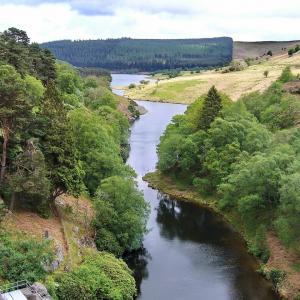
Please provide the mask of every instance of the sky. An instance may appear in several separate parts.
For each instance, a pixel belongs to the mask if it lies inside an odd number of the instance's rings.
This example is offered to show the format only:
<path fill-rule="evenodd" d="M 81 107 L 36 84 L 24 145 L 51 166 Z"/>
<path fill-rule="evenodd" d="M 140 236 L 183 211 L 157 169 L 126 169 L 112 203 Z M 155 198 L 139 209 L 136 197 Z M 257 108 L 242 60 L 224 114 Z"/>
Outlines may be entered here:
<path fill-rule="evenodd" d="M 206 37 L 229 36 L 236 40 L 248 41 L 267 40 L 293 40 L 300 39 L 300 0 L 42 0 L 0 0 L 0 32 L 12 26 L 25 30 L 33 42 L 42 42 L 65 39 L 95 39 L 128 37 L 135 38 L 197 38 Z"/>

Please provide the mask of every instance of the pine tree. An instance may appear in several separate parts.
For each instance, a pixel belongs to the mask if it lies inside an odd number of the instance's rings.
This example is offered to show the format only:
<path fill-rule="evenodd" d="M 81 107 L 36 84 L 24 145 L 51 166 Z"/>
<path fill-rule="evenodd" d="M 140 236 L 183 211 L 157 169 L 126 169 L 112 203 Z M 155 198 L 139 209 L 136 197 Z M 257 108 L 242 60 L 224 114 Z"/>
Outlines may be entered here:
<path fill-rule="evenodd" d="M 208 130 L 209 129 L 211 124 L 219 113 L 222 107 L 222 104 L 221 97 L 215 87 L 216 86 L 212 86 L 212 87 L 209 91 L 204 100 L 203 106 L 199 123 L 199 128 L 204 130 Z"/>
<path fill-rule="evenodd" d="M 50 82 L 47 87 L 42 105 L 41 114 L 43 135 L 41 138 L 41 142 L 42 152 L 44 153 L 52 187 L 51 198 L 53 200 L 60 195 L 68 191 L 76 195 L 80 193 L 82 189 L 82 182 L 83 172 L 79 161 L 77 155 L 74 138 L 72 136 L 68 123 L 67 113 L 62 100 L 55 86 L 54 82 Z"/>
<path fill-rule="evenodd" d="M 40 206 L 45 206 L 48 200 L 50 191 L 50 183 L 47 177 L 47 173 L 44 156 L 42 152 L 37 148 L 33 140 L 27 141 L 27 146 L 26 150 L 17 156 L 15 163 L 15 171 L 9 178 L 9 183 L 10 183 L 12 198 L 11 196 L 10 210 L 12 211 L 14 207 L 16 196 L 22 195 L 21 199 L 28 205 L 30 201 L 34 201 L 30 205 L 39 210 Z"/>
<path fill-rule="evenodd" d="M 4 182 L 7 165 L 7 160 L 9 148 L 9 142 L 12 136 L 20 132 L 24 126 L 28 121 L 29 117 L 31 114 L 31 106 L 26 96 L 25 85 L 23 80 L 13 67 L 8 65 L 0 66 L 0 133 L 2 136 L 2 149 L 0 179 L 0 185 Z"/>

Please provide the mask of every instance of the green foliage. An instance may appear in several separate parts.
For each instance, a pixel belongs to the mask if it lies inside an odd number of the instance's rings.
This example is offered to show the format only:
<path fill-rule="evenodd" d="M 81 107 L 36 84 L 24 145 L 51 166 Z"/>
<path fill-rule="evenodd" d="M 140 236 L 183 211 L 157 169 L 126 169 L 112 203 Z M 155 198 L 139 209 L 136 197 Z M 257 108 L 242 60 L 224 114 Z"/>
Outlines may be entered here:
<path fill-rule="evenodd" d="M 127 87 L 130 89 L 132 89 L 136 87 L 137 86 L 133 83 L 132 83 Z"/>
<path fill-rule="evenodd" d="M 103 118 L 97 113 L 82 108 L 71 111 L 70 118 L 70 125 L 72 132 L 73 139 L 75 140 L 75 145 L 79 155 L 85 175 L 84 178 L 84 182 L 90 193 L 93 195 L 98 187 L 102 179 L 113 175 L 130 173 L 127 167 L 123 166 L 123 161 L 121 155 L 119 142 L 122 134 L 119 128 L 115 129 L 111 123 Z"/>
<path fill-rule="evenodd" d="M 262 93 L 255 92 L 247 95 L 241 98 L 241 101 L 245 104 L 247 108 L 259 121 L 267 126 L 270 130 L 275 131 L 280 129 L 289 128 L 296 125 L 298 123 L 299 117 L 298 113 L 300 106 L 299 102 L 296 97 L 288 94 L 284 94 L 282 90 L 282 83 L 288 80 L 293 80 L 293 75 L 288 75 L 290 71 L 286 71 L 284 70 L 281 77 L 282 82 L 279 81 L 271 85 L 269 89 Z"/>
<path fill-rule="evenodd" d="M 42 100 L 45 90 L 45 89 L 41 81 L 34 77 L 30 75 L 26 75 L 24 79 L 25 83 L 25 87 L 27 94 L 27 96 L 32 105 L 37 106 L 39 106 Z"/>
<path fill-rule="evenodd" d="M 300 49 L 300 45 L 296 45 L 295 48 L 291 48 L 288 50 L 288 54 L 289 56 L 293 56 L 293 54 L 297 53 Z"/>
<path fill-rule="evenodd" d="M 90 300 L 94 299 L 121 300 L 132 300 L 136 294 L 135 282 L 127 265 L 122 261 L 107 253 L 103 252 L 101 253 L 92 253 L 85 257 L 84 262 L 79 266 L 74 268 L 71 272 L 63 274 L 62 276 L 57 279 L 58 285 L 56 292 L 57 298 L 60 300 Z"/>
<path fill-rule="evenodd" d="M 1 228 L 1 224 L 5 216 L 6 212 L 6 207 L 4 203 L 4 202 L 0 196 L 0 226 Z"/>
<path fill-rule="evenodd" d="M 41 141 L 41 147 L 45 157 L 48 170 L 50 170 L 51 190 L 51 194 L 53 199 L 62 194 L 68 191 L 78 196 L 82 190 L 82 186 L 81 182 L 83 173 L 78 159 L 75 145 L 75 141 L 71 133 L 67 116 L 63 103 L 54 84 L 49 82 L 41 108 L 43 133 L 40 139 Z"/>
<path fill-rule="evenodd" d="M 205 101 L 208 97 L 199 99 L 189 106 L 184 115 L 174 117 L 161 139 L 158 149 L 159 159 L 158 166 L 159 170 L 173 176 L 177 179 L 193 185 L 200 194 L 216 194 L 220 209 L 238 218 L 243 226 L 243 230 L 250 241 L 248 249 L 265 263 L 269 257 L 269 252 L 266 242 L 266 232 L 275 228 L 278 235 L 283 242 L 300 253 L 299 242 L 300 223 L 299 218 L 300 197 L 299 193 L 300 175 L 299 157 L 300 153 L 300 140 L 298 126 L 299 100 L 295 97 L 283 92 L 282 83 L 295 79 L 288 67 L 283 71 L 282 76 L 263 93 L 256 92 L 245 96 L 230 106 L 221 94 L 221 108 L 217 108 L 211 119 L 209 113 L 205 113 Z M 204 122 L 205 126 L 198 126 Z"/>
<path fill-rule="evenodd" d="M 146 231 L 146 224 L 149 213 L 149 206 L 144 200 L 141 192 L 137 191 L 135 182 L 131 179 L 125 179 L 119 176 L 113 176 L 102 181 L 95 197 L 96 211 L 96 217 L 94 221 L 94 225 L 96 230 L 96 245 L 99 250 L 107 250 L 117 255 L 121 255 L 127 250 L 134 250 L 140 248 L 143 238 L 143 236 Z"/>
<path fill-rule="evenodd" d="M 286 67 L 282 72 L 281 76 L 279 77 L 279 81 L 282 83 L 284 83 L 295 80 L 296 78 L 297 77 L 293 75 L 291 71 L 291 68 L 290 67 Z"/>
<path fill-rule="evenodd" d="M 256 154 L 251 157 L 247 156 L 237 164 L 236 164 L 232 173 L 227 177 L 225 182 L 221 184 L 219 189 L 222 195 L 221 205 L 224 206 L 234 207 L 238 210 L 248 227 L 253 228 L 261 222 L 268 222 L 269 214 L 276 209 L 279 203 L 280 196 L 279 191 L 281 177 L 286 169 L 295 158 L 292 149 L 286 145 L 284 145 L 268 153 L 260 153 Z"/>
<path fill-rule="evenodd" d="M 276 227 L 278 231 L 280 238 L 289 246 L 293 245 L 295 247 L 300 250 L 298 243 L 298 239 L 300 227 L 299 212 L 300 214 L 300 193 L 299 189 L 300 177 L 300 172 L 299 163 L 295 161 L 289 170 L 288 174 L 282 177 L 280 192 L 280 210 L 281 214 L 276 223 Z"/>
<path fill-rule="evenodd" d="M 31 114 L 31 106 L 26 95 L 25 82 L 12 66 L 8 65 L 0 65 L 0 116 L 1 136 L 3 140 L 2 144 L 1 163 L 0 184 L 2 184 L 5 179 L 5 175 L 7 167 L 7 159 L 9 152 L 9 145 L 12 135 L 17 136 L 28 121 Z"/>
<path fill-rule="evenodd" d="M 85 105 L 91 109 L 92 110 L 96 110 L 100 108 L 102 106 L 108 106 L 112 108 L 116 109 L 117 105 L 116 99 L 115 98 L 113 94 L 108 88 L 100 86 L 100 87 L 95 88 L 87 89 L 85 93 Z"/>
<path fill-rule="evenodd" d="M 263 74 L 266 78 L 268 77 L 269 73 L 268 69 L 267 71 L 266 69 Z"/>
<path fill-rule="evenodd" d="M 249 251 L 255 256 L 260 259 L 263 263 L 267 263 L 268 260 L 270 256 L 270 251 L 269 251 L 265 236 L 266 232 L 266 227 L 263 225 L 259 225 L 256 230 L 254 235 L 254 239 L 252 241 L 249 245 Z"/>
<path fill-rule="evenodd" d="M 45 43 L 41 46 L 52 51 L 58 59 L 68 62 L 77 67 L 85 67 L 102 68 L 110 70 L 135 71 L 153 71 L 183 68 L 187 66 L 190 68 L 195 68 L 228 64 L 232 59 L 232 54 L 233 42 L 231 38 L 223 37 L 225 38 L 170 40 L 132 39 L 124 38 L 118 39 L 79 41 L 71 41 L 67 40 Z"/>
<path fill-rule="evenodd" d="M 120 255 L 125 251 L 139 248 L 146 230 L 148 207 L 134 181 L 134 171 L 124 163 L 128 152 L 127 142 L 129 131 L 129 121 L 117 108 L 118 98 L 113 95 L 109 87 L 111 76 L 104 72 L 102 78 L 89 76 L 82 79 L 76 70 L 67 64 L 59 63 L 55 66 L 52 55 L 46 50 L 41 50 L 37 44 L 31 44 L 25 32 L 12 28 L 0 35 L 0 144 L 1 148 L 0 205 L 0 222 L 5 212 L 2 196 L 12 211 L 15 201 L 20 209 L 25 207 L 49 217 L 56 197 L 64 193 L 69 193 L 78 196 L 86 190 L 93 196 L 99 190 L 95 199 L 97 209 L 95 223 L 97 231 L 97 246 Z M 108 254 L 93 253 L 82 265 L 77 267 L 70 274 L 63 274 L 57 291 L 55 281 L 49 285 L 58 299 L 131 299 L 136 295 L 134 280 L 125 264 Z M 15 281 L 24 279 L 29 281 L 44 280 L 46 273 L 45 269 L 53 258 L 51 245 L 47 242 L 38 242 L 26 236 L 0 234 L 0 280 Z M 85 74 L 99 75 L 98 71 L 80 70 Z"/>
<path fill-rule="evenodd" d="M 278 289 L 280 285 L 286 276 L 285 272 L 281 270 L 273 268 L 274 269 L 272 269 L 266 273 L 266 275 L 267 279 L 271 280 L 272 283 L 275 289 Z"/>
<path fill-rule="evenodd" d="M 213 121 L 218 115 L 222 107 L 221 97 L 218 93 L 215 87 L 213 86 L 208 92 L 207 96 L 205 97 L 202 110 L 201 115 L 199 122 L 199 128 L 205 130 L 209 129 L 211 124 Z"/>
<path fill-rule="evenodd" d="M 255 118 L 248 113 L 243 105 L 239 103 L 228 105 L 226 97 L 221 96 L 224 107 L 219 113 L 219 117 L 215 118 L 206 132 L 200 129 L 196 124 L 201 122 L 202 118 L 207 118 L 203 108 L 204 102 L 202 99 L 197 101 L 190 106 L 183 117 L 175 117 L 171 125 L 169 125 L 164 135 L 158 148 L 159 157 L 158 168 L 164 172 L 172 170 L 177 176 L 183 176 L 190 179 L 199 191 L 206 194 L 214 192 L 220 183 L 232 170 L 232 166 L 243 152 L 252 153 L 264 149 L 270 142 L 270 135 L 266 129 L 257 122 Z"/>
<path fill-rule="evenodd" d="M 0 279 L 14 282 L 20 280 L 25 280 L 32 282 L 45 279 L 46 273 L 46 267 L 50 265 L 54 257 L 52 249 L 48 241 L 38 241 L 28 236 L 24 239 L 24 234 L 14 234 L 14 238 L 8 234 L 2 231 L 0 234 Z"/>
<path fill-rule="evenodd" d="M 50 195 L 50 182 L 47 177 L 47 173 L 43 154 L 40 150 L 36 148 L 33 141 L 28 141 L 27 149 L 16 157 L 15 166 L 16 168 L 15 172 L 10 175 L 9 180 L 10 190 L 13 195 L 10 206 L 10 210 L 14 209 L 13 208 L 14 202 L 16 197 L 20 196 L 19 200 L 23 202 L 22 204 L 28 206 L 37 211 L 42 212 L 43 208 L 45 208 L 47 202 Z"/>
<path fill-rule="evenodd" d="M 30 44 L 30 40 L 27 35 L 25 31 L 14 28 L 9 28 L 9 29 L 0 34 L 0 62 L 11 65 L 22 75 L 29 74 L 36 77 L 40 80 L 45 84 L 49 81 L 55 79 L 56 74 L 55 69 L 55 60 L 50 51 L 45 49 L 41 49 L 38 44 Z"/>

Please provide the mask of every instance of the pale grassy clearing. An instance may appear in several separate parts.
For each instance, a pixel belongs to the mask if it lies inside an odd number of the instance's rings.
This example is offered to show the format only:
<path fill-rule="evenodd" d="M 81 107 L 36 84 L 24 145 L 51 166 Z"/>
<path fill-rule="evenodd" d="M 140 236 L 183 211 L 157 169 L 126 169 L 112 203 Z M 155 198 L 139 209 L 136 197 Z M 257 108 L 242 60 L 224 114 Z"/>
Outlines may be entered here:
<path fill-rule="evenodd" d="M 188 104 L 193 102 L 200 96 L 208 91 L 211 86 L 215 85 L 217 89 L 229 95 L 233 100 L 237 100 L 243 94 L 255 91 L 263 91 L 273 82 L 279 77 L 283 69 L 287 66 L 291 66 L 293 73 L 296 74 L 300 73 L 300 53 L 288 58 L 287 54 L 283 54 L 269 59 L 259 64 L 250 66 L 242 71 L 227 73 L 222 73 L 219 71 L 206 71 L 199 74 L 192 74 L 185 72 L 182 76 L 171 79 L 164 79 L 157 82 L 153 82 L 146 85 L 140 85 L 132 89 L 126 89 L 125 96 L 131 99 L 138 100 L 145 100 L 178 103 L 184 103 Z M 269 71 L 268 78 L 263 75 L 265 70 Z"/>

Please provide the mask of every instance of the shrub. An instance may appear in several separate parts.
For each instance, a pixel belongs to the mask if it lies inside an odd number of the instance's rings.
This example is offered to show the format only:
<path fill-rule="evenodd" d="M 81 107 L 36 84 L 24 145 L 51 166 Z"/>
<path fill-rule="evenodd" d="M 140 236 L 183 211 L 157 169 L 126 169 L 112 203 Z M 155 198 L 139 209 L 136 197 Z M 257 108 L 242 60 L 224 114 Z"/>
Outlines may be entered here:
<path fill-rule="evenodd" d="M 25 280 L 32 282 L 39 280 L 44 279 L 47 273 L 45 267 L 50 265 L 54 257 L 53 251 L 49 244 L 49 241 L 38 241 L 22 234 L 14 234 L 13 238 L 4 232 L 0 232 L 0 278 L 13 282 L 16 281 Z"/>
<path fill-rule="evenodd" d="M 286 67 L 282 72 L 282 73 L 278 80 L 282 83 L 286 83 L 287 82 L 292 81 L 297 78 L 292 74 L 291 69 L 290 67 Z"/>
<path fill-rule="evenodd" d="M 116 258 L 112 255 L 104 252 L 99 252 L 91 251 L 86 256 L 83 263 L 79 266 L 75 267 L 71 272 L 60 275 L 56 278 L 57 284 L 55 293 L 59 300 L 92 300 L 96 299 L 103 300 L 132 300 L 136 295 L 135 281 L 131 274 L 130 270 L 122 260 Z"/>
<path fill-rule="evenodd" d="M 269 73 L 268 69 L 267 71 L 266 69 L 263 74 L 266 78 L 268 77 Z"/>
<path fill-rule="evenodd" d="M 266 272 L 266 276 L 269 281 L 270 279 L 275 289 L 278 289 L 280 285 L 286 276 L 285 272 L 281 270 L 273 268 L 273 269 L 269 270 L 271 271 Z"/>
<path fill-rule="evenodd" d="M 145 201 L 142 194 L 136 188 L 135 182 L 131 179 L 125 179 L 119 176 L 113 176 L 102 181 L 100 187 L 97 191 L 95 199 L 96 207 L 96 217 L 94 221 L 94 226 L 96 230 L 96 245 L 99 250 L 106 250 L 111 252 L 118 256 L 122 255 L 127 250 L 134 250 L 140 248 L 143 238 L 143 236 L 146 231 L 146 224 L 149 212 L 149 206 Z"/>
<path fill-rule="evenodd" d="M 130 89 L 132 89 L 136 87 L 137 86 L 133 83 L 132 83 L 127 87 Z"/>
<path fill-rule="evenodd" d="M 231 71 L 231 72 L 244 70 L 247 67 L 247 63 L 243 60 L 234 60 L 230 63 L 229 67 L 229 71 Z"/>
<path fill-rule="evenodd" d="M 292 55 L 296 52 L 295 51 L 293 48 L 288 50 L 288 55 L 290 56 L 294 56 Z"/>

